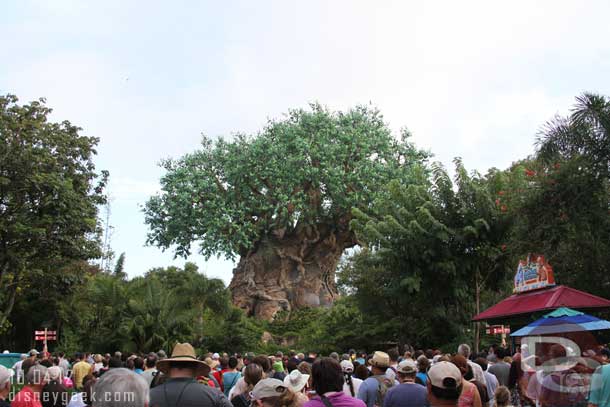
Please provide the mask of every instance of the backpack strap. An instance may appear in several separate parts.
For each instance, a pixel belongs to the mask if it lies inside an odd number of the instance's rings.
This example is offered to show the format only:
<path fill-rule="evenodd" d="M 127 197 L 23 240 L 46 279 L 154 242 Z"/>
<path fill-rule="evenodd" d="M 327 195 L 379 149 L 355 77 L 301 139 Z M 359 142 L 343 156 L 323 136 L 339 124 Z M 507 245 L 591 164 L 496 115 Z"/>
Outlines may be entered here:
<path fill-rule="evenodd" d="M 320 397 L 322 401 L 325 406 L 326 407 L 334 407 L 330 401 L 326 396 L 322 395 Z"/>

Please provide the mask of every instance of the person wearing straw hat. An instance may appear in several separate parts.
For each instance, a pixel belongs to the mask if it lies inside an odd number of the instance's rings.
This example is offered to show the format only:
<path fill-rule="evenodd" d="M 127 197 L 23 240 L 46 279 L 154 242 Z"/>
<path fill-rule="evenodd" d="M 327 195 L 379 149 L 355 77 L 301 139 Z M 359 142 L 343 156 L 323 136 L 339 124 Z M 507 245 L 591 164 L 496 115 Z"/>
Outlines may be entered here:
<path fill-rule="evenodd" d="M 211 370 L 210 365 L 203 361 L 197 359 L 194 349 L 189 343 L 178 343 L 174 348 L 171 356 L 157 362 L 157 369 L 167 377 L 163 384 L 157 386 L 150 390 L 150 407 L 232 407 L 230 401 L 218 390 L 197 382 L 195 378 L 199 376 L 208 377 Z"/>
<path fill-rule="evenodd" d="M 388 354 L 377 350 L 373 355 L 369 362 L 371 366 L 371 371 L 373 375 L 365 380 L 361 385 L 357 395 L 359 399 L 364 401 L 367 407 L 379 406 L 383 406 L 383 401 L 388 390 L 390 388 L 394 385 L 394 382 L 387 379 L 386 376 L 386 371 L 390 366 L 390 358 Z"/>

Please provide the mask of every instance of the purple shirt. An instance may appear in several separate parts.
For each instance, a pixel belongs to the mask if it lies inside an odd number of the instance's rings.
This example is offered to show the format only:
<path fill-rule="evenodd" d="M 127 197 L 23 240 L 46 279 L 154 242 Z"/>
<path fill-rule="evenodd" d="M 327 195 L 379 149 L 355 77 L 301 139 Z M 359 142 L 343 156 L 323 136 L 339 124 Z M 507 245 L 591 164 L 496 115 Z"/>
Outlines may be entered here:
<path fill-rule="evenodd" d="M 366 407 L 366 405 L 363 401 L 346 395 L 342 392 L 338 392 L 327 395 L 327 397 L 333 407 Z M 306 403 L 305 403 L 303 407 L 326 407 L 320 398 L 317 396 Z"/>

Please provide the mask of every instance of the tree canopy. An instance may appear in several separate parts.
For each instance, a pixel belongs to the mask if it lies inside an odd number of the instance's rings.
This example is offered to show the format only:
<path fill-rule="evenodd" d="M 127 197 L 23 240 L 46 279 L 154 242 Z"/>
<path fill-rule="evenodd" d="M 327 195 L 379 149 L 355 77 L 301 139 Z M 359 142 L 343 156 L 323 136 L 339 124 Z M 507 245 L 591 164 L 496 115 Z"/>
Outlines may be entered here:
<path fill-rule="evenodd" d="M 99 256 L 99 241 L 97 233 L 97 207 L 105 201 L 103 190 L 108 173 L 96 173 L 93 159 L 98 139 L 79 135 L 81 129 L 66 121 L 58 123 L 47 120 L 52 110 L 45 106 L 44 98 L 21 106 L 14 95 L 0 96 L 0 307 L 0 330 L 5 328 L 17 295 L 42 274 L 64 267 L 67 262 L 87 260 Z"/>
<path fill-rule="evenodd" d="M 508 171 L 510 177 L 519 179 L 505 201 L 515 220 L 512 243 L 514 252 L 534 251 L 545 255 L 554 268 L 557 281 L 607 298 L 610 294 L 610 276 L 607 271 L 610 267 L 610 103 L 606 97 L 586 93 L 579 97 L 569 117 L 556 117 L 545 126 L 538 138 L 538 150 L 536 156 L 529 160 L 522 161 Z"/>
<path fill-rule="evenodd" d="M 343 269 L 340 277 L 344 285 L 353 290 L 363 312 L 385 317 L 387 337 L 402 343 L 422 344 L 426 341 L 442 344 L 450 338 L 457 340 L 463 336 L 483 291 L 497 291 L 506 280 L 509 268 L 502 247 L 508 237 L 509 221 L 495 204 L 493 191 L 487 178 L 475 173 L 469 175 L 460 160 L 456 160 L 455 185 L 441 165 L 434 164 L 430 184 L 424 185 L 403 185 L 396 181 L 389 183 L 387 195 L 377 200 L 368 213 L 356 209 L 352 226 L 365 246 Z M 429 301 L 432 294 L 435 301 Z"/>
<path fill-rule="evenodd" d="M 200 252 L 205 255 L 223 254 L 229 257 L 243 256 L 266 236 L 284 237 L 305 226 L 347 228 L 353 207 L 366 207 L 375 198 L 379 186 L 391 179 L 407 180 L 413 176 L 413 170 L 426 156 L 408 142 L 409 133 L 404 131 L 400 140 L 394 140 L 379 111 L 361 106 L 346 112 L 331 112 L 315 103 L 310 110 L 293 110 L 282 120 L 270 122 L 261 132 L 253 136 L 237 133 L 230 141 L 204 137 L 201 149 L 180 159 L 163 161 L 163 166 L 167 172 L 161 180 L 162 192 L 149 200 L 145 207 L 146 221 L 150 228 L 149 243 L 165 248 L 175 247 L 177 255 L 189 255 L 192 242 L 200 242 Z"/>
<path fill-rule="evenodd" d="M 371 350 L 406 344 L 453 349 L 457 342 L 472 341 L 478 336 L 470 323 L 471 316 L 509 294 L 517 260 L 531 252 L 544 254 L 553 266 L 557 282 L 610 298 L 610 115 L 610 103 L 603 95 L 583 94 L 568 117 L 550 120 L 539 135 L 536 151 L 504 170 L 493 168 L 483 174 L 471 171 L 457 158 L 453 177 L 440 164 L 427 164 L 428 155 L 411 145 L 406 130 L 395 140 L 378 111 L 363 106 L 344 112 L 331 112 L 318 105 L 292 112 L 253 135 L 237 134 L 232 140 L 204 138 L 202 149 L 176 160 L 166 160 L 161 193 L 149 200 L 144 210 L 150 230 L 148 242 L 185 256 L 196 242 L 204 255 L 241 256 L 234 274 L 245 277 L 229 289 L 219 280 L 205 277 L 192 262 L 181 267 L 158 267 L 130 279 L 125 268 L 129 254 L 122 253 L 114 266 L 101 269 L 89 260 L 100 255 L 98 207 L 105 202 L 103 191 L 107 173 L 97 173 L 93 164 L 97 139 L 83 137 L 69 122 L 51 123 L 43 100 L 20 106 L 14 95 L 0 98 L 0 319 L 3 343 L 16 348 L 31 347 L 31 331 L 46 326 L 59 330 L 58 350 L 77 350 L 145 352 L 171 347 L 176 341 L 189 341 L 201 350 L 262 351 L 295 349 L 328 352 L 355 348 Z M 276 317 L 271 321 L 252 319 L 229 301 L 237 286 L 260 313 Z M 360 245 L 341 259 L 338 284 L 343 296 L 326 309 L 323 294 L 334 290 L 334 271 L 346 247 Z M 300 307 L 282 307 L 291 300 Z"/>

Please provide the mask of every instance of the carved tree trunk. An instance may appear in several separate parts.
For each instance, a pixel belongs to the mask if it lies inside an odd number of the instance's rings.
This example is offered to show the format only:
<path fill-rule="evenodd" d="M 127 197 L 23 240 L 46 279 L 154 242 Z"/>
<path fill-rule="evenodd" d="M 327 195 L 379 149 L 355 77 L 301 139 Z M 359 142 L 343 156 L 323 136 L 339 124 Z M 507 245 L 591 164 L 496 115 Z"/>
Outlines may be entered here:
<path fill-rule="evenodd" d="M 281 231 L 276 231 L 273 237 L 265 238 L 252 250 L 241 258 L 233 273 L 233 278 L 230 286 L 233 303 L 245 311 L 250 315 L 260 319 L 272 320 L 277 312 L 283 310 L 291 310 L 306 307 L 331 306 L 338 294 L 335 283 L 335 272 L 341 256 L 345 249 L 355 244 L 354 235 L 348 231 L 342 232 L 325 228 L 300 227 L 290 235 L 286 235 Z"/>

